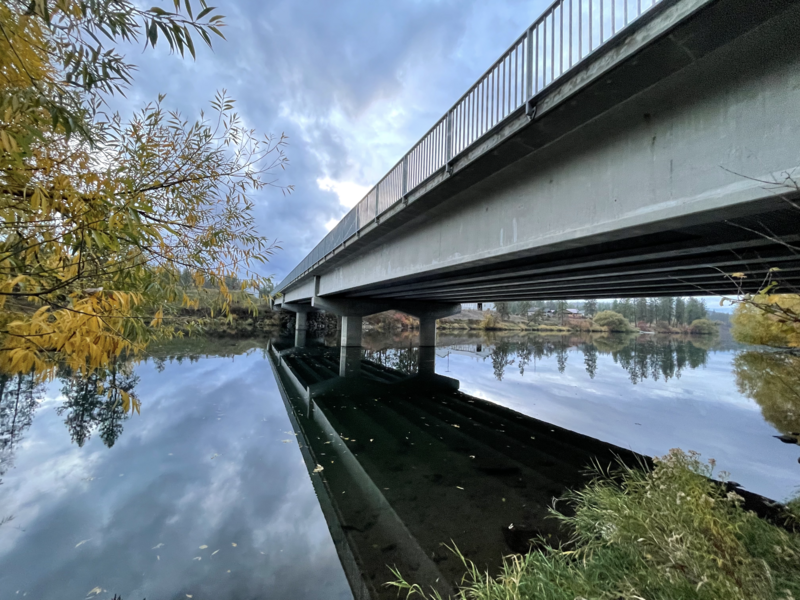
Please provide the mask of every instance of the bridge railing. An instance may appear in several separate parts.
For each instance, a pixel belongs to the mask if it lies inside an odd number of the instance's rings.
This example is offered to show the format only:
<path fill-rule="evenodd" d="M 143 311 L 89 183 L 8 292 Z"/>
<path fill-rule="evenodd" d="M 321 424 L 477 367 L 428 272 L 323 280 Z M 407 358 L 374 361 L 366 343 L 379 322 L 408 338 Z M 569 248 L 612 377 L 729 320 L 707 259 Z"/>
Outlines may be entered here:
<path fill-rule="evenodd" d="M 381 215 L 435 175 L 448 168 L 452 161 L 468 151 L 523 107 L 533 106 L 536 97 L 562 76 L 662 0 L 556 0 L 543 13 L 412 148 L 282 281 L 275 291 L 281 291 L 363 228 L 379 219 Z"/>

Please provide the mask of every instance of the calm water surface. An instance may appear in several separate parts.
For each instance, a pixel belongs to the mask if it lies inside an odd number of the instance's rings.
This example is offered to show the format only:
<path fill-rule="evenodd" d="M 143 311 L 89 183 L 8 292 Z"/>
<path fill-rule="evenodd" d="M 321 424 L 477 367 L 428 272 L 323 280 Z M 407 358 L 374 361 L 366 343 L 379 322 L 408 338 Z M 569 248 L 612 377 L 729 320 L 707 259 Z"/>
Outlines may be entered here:
<path fill-rule="evenodd" d="M 43 388 L 33 388 L 25 378 L 6 381 L 0 391 L 0 519 L 9 519 L 0 526 L 0 599 L 139 599 L 362 598 L 396 597 L 381 585 L 392 577 L 386 565 L 396 565 L 410 579 L 447 592 L 462 568 L 441 543 L 453 540 L 467 556 L 493 570 L 503 555 L 524 550 L 528 537 L 560 534 L 554 521 L 545 518 L 552 497 L 585 481 L 584 469 L 591 460 L 633 459 L 633 452 L 655 457 L 675 447 L 699 451 L 748 490 L 782 501 L 798 492 L 800 448 L 772 436 L 800 430 L 799 359 L 717 340 L 640 337 L 621 338 L 456 336 L 441 334 L 436 350 L 415 348 L 413 336 L 365 335 L 364 348 L 341 350 L 310 339 L 300 348 L 292 340 L 188 342 L 156 352 L 154 356 L 115 375 L 142 403 L 141 413 L 127 417 L 97 391 L 104 378 L 62 378 Z"/>

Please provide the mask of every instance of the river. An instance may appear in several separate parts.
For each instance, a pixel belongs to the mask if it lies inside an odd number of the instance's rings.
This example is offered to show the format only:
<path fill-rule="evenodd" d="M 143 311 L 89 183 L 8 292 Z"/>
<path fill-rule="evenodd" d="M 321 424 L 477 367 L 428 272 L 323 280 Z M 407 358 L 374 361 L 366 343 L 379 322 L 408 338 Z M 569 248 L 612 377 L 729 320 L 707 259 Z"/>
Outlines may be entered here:
<path fill-rule="evenodd" d="M 800 358 L 719 339 L 651 336 L 526 336 L 440 333 L 437 349 L 417 349 L 413 335 L 369 333 L 362 349 L 340 349 L 328 339 L 223 340 L 185 340 L 154 350 L 146 360 L 89 378 L 61 377 L 41 387 L 24 377 L 4 380 L 0 395 L 0 599 L 73 599 L 171 600 L 390 598 L 397 593 L 384 587 L 394 565 L 409 579 L 447 592 L 464 568 L 445 544 L 453 544 L 476 564 L 496 571 L 502 556 L 524 549 L 529 536 L 560 537 L 556 522 L 546 516 L 553 497 L 586 481 L 588 465 L 663 455 L 673 448 L 698 451 L 747 490 L 782 502 L 798 492 L 800 447 L 774 437 L 800 430 Z M 103 394 L 111 378 L 141 404 L 139 413 L 127 414 Z"/>

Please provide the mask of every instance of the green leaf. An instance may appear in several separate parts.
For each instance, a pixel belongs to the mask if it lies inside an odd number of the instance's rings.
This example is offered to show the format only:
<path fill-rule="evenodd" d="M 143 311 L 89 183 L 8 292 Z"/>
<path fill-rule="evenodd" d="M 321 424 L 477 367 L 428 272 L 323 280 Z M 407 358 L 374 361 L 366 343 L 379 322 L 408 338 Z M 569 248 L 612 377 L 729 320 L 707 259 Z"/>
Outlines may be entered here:
<path fill-rule="evenodd" d="M 196 59 L 195 51 L 193 43 L 191 36 L 186 28 L 184 27 L 185 34 L 186 40 L 186 44 L 193 58 Z"/>
<path fill-rule="evenodd" d="M 157 41 L 158 35 L 158 31 L 157 22 L 154 18 L 150 23 L 148 30 L 148 39 L 151 45 L 151 46 L 155 47 Z"/>

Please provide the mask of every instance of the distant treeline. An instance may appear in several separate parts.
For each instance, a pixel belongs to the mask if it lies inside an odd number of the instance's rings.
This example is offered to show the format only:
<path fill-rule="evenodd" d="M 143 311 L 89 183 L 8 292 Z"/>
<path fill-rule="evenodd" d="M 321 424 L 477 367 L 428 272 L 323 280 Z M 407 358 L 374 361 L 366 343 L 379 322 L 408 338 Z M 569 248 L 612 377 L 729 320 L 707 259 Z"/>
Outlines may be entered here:
<path fill-rule="evenodd" d="M 558 314 L 571 309 L 579 310 L 590 318 L 599 312 L 610 310 L 619 313 L 631 322 L 653 324 L 661 322 L 672 326 L 687 325 L 698 319 L 708 318 L 709 314 L 703 302 L 693 297 L 663 297 L 659 298 L 642 298 L 601 301 L 591 299 L 583 301 L 522 301 L 506 303 L 496 303 L 497 312 L 524 316 L 539 311 L 553 310 Z"/>

